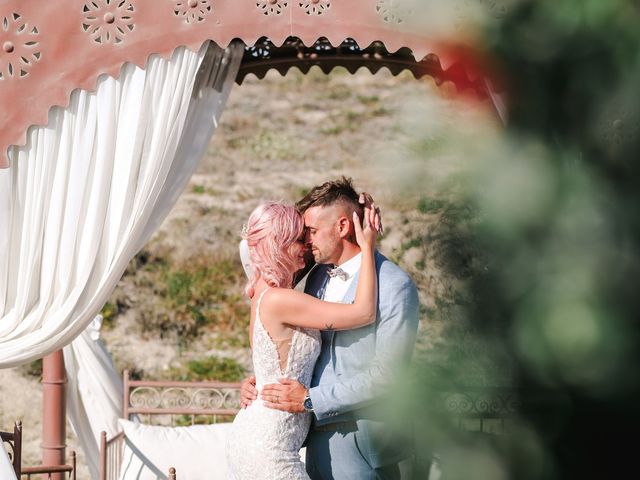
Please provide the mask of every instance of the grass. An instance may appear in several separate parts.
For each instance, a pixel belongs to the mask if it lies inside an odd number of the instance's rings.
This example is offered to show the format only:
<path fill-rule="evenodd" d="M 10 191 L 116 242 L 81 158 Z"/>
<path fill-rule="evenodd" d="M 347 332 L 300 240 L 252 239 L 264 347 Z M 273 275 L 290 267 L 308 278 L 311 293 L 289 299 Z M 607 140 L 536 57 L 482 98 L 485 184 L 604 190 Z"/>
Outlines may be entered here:
<path fill-rule="evenodd" d="M 194 380 L 209 380 L 213 379 L 228 382 L 233 382 L 242 380 L 246 373 L 244 368 L 237 362 L 230 358 L 219 358 L 214 356 L 210 356 L 202 360 L 194 360 L 187 363 L 187 368 Z"/>
<path fill-rule="evenodd" d="M 375 95 L 358 94 L 357 99 L 363 104 L 368 106 L 377 105 L 380 100 L 379 96 L 374 94 Z"/>
<path fill-rule="evenodd" d="M 408 250 L 412 248 L 419 247 L 423 244 L 423 239 L 420 237 L 415 237 L 405 242 L 404 241 L 401 245 L 401 250 L 404 251 Z"/>
<path fill-rule="evenodd" d="M 446 206 L 446 202 L 440 199 L 425 197 L 421 197 L 418 202 L 417 208 L 419 212 L 424 213 L 422 214 L 436 213 L 442 210 Z"/>
<path fill-rule="evenodd" d="M 182 348 L 187 348 L 190 342 L 206 332 L 214 332 L 229 345 L 248 346 L 247 332 L 250 312 L 249 303 L 243 293 L 245 281 L 244 271 L 234 252 L 198 255 L 179 262 L 173 260 L 169 251 L 152 254 L 147 250 L 143 250 L 130 263 L 126 274 L 132 276 L 134 297 L 117 290 L 102 310 L 105 325 L 109 328 L 114 326 L 120 313 L 130 308 L 135 309 L 139 326 L 144 335 L 162 338 L 177 338 Z"/>
<path fill-rule="evenodd" d="M 115 324 L 115 320 L 117 316 L 120 312 L 117 304 L 111 303 L 112 302 L 107 302 L 102 309 L 100 313 L 102 315 L 103 319 L 102 323 L 102 327 L 106 329 L 112 329 Z"/>
<path fill-rule="evenodd" d="M 353 90 L 350 86 L 346 85 L 338 85 L 331 89 L 325 91 L 322 95 L 326 98 L 332 100 L 344 101 L 349 99 L 353 94 Z"/>
<path fill-rule="evenodd" d="M 249 317 L 249 307 L 242 294 L 241 288 L 244 283 L 244 273 L 238 260 L 222 259 L 213 259 L 205 257 L 198 257 L 179 265 L 163 266 L 156 273 L 156 290 L 159 308 L 155 315 L 147 317 L 146 328 L 174 329 L 183 338 L 195 338 L 205 326 L 229 333 L 236 332 L 239 325 L 244 331 Z"/>
<path fill-rule="evenodd" d="M 245 368 L 232 358 L 212 356 L 208 357 L 189 361 L 183 366 L 170 369 L 164 376 L 168 378 L 183 381 L 212 381 L 235 382 L 241 381 L 245 377 L 246 373 Z"/>
<path fill-rule="evenodd" d="M 295 140 L 285 135 L 282 131 L 276 130 L 267 130 L 263 129 L 248 140 L 248 146 L 251 152 L 259 158 L 270 160 L 291 160 L 296 158 L 300 149 L 297 146 Z"/>
<path fill-rule="evenodd" d="M 29 377 L 40 379 L 42 378 L 43 363 L 42 359 L 38 359 L 28 363 L 20 366 L 20 370 L 23 375 Z"/>

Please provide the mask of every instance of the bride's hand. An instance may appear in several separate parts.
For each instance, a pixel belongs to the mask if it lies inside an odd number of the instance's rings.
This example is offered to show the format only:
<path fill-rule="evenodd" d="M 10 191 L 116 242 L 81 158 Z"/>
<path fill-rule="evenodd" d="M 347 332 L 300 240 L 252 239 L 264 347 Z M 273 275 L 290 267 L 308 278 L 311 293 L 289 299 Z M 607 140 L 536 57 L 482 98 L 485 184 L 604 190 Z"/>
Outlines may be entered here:
<path fill-rule="evenodd" d="M 356 212 L 353 213 L 353 218 L 356 240 L 361 249 L 367 249 L 372 250 L 375 248 L 376 238 L 379 231 L 375 228 L 376 220 L 376 210 L 374 202 L 369 204 L 365 204 L 362 225 L 361 225 L 360 220 Z"/>
<path fill-rule="evenodd" d="M 366 192 L 362 192 L 359 196 L 359 203 L 363 205 L 364 208 L 372 208 L 374 213 L 374 217 L 373 226 L 381 236 L 384 233 L 382 223 L 380 211 L 379 207 L 372 206 L 374 203 L 372 196 Z"/>

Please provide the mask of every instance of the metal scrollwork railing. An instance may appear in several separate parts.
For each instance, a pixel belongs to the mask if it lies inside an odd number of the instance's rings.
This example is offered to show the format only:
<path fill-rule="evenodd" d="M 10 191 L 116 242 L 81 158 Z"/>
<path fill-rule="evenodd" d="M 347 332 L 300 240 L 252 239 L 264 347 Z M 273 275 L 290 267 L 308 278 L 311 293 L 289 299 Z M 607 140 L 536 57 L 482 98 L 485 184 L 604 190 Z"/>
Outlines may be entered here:
<path fill-rule="evenodd" d="M 219 382 L 139 381 L 129 379 L 125 373 L 125 406 L 124 413 L 125 419 L 134 414 L 151 415 L 185 415 L 193 417 L 203 415 L 214 416 L 234 416 L 239 409 L 239 383 Z"/>
<path fill-rule="evenodd" d="M 160 392 L 157 388 L 149 387 L 136 387 L 130 392 L 129 399 L 130 405 L 135 408 L 158 408 L 161 406 L 162 398 Z"/>
<path fill-rule="evenodd" d="M 237 390 L 228 388 L 203 388 L 181 387 L 137 387 L 132 389 L 129 398 L 129 405 L 135 409 L 192 409 L 196 410 L 209 409 L 232 409 L 237 408 L 239 401 L 239 395 Z"/>
<path fill-rule="evenodd" d="M 475 389 L 463 390 L 452 392 L 445 392 L 443 395 L 443 404 L 447 412 L 456 415 L 475 417 L 493 417 L 498 418 L 510 416 L 516 413 L 520 403 L 516 392 L 505 389 Z"/>
<path fill-rule="evenodd" d="M 193 393 L 193 404 L 200 408 L 212 408 L 229 409 L 236 408 L 239 404 L 239 391 L 230 389 L 199 389 Z"/>
<path fill-rule="evenodd" d="M 463 388 L 453 391 L 446 391 L 441 394 L 441 405 L 445 412 L 457 426 L 465 430 L 500 434 L 507 433 L 512 420 L 516 417 L 521 408 L 522 404 L 519 392 L 508 388 L 482 388 Z"/>

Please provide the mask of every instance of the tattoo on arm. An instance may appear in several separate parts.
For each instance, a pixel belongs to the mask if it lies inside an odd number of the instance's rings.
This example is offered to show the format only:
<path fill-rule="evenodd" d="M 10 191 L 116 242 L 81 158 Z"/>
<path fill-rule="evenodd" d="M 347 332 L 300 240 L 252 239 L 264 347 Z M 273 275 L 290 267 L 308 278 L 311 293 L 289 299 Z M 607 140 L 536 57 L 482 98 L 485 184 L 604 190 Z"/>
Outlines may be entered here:
<path fill-rule="evenodd" d="M 332 324 L 327 323 L 326 325 L 325 323 L 325 330 L 329 331 L 333 330 L 333 324 L 331 323 Z"/>

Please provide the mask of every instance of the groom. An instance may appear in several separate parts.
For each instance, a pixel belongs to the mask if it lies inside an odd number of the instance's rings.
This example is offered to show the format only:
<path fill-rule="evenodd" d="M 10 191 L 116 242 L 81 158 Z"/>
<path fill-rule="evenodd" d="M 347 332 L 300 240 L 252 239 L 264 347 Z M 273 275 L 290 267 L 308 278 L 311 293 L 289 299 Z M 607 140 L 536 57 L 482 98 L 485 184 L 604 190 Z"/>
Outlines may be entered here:
<path fill-rule="evenodd" d="M 376 268 L 379 286 L 377 319 L 374 324 L 353 330 L 322 332 L 322 348 L 309 389 L 293 379 L 282 379 L 280 384 L 265 385 L 261 394 L 266 406 L 294 413 L 309 411 L 314 415 L 307 442 L 306 469 L 312 479 L 400 479 L 399 461 L 412 454 L 411 444 L 398 441 L 376 408 L 389 393 L 388 389 L 398 370 L 407 365 L 413 350 L 418 324 L 418 298 L 415 285 L 406 273 L 382 255 L 376 251 Z M 316 263 L 307 278 L 305 292 L 327 301 L 349 303 L 354 301 L 361 259 L 360 249 L 355 241 L 352 212 L 361 212 L 359 197 L 349 179 L 343 178 L 314 187 L 296 206 L 304 215 L 307 242 Z M 241 398 L 243 406 L 250 404 L 258 394 L 250 378 L 242 385 Z M 340 268 L 335 272 L 332 268 L 335 264 Z"/>

